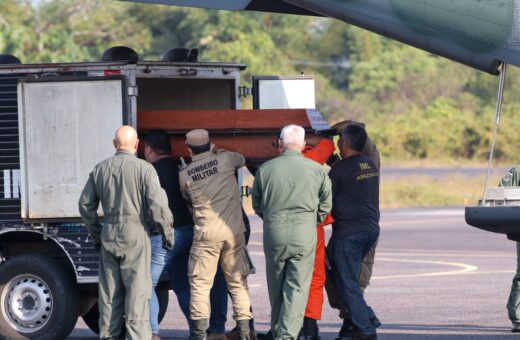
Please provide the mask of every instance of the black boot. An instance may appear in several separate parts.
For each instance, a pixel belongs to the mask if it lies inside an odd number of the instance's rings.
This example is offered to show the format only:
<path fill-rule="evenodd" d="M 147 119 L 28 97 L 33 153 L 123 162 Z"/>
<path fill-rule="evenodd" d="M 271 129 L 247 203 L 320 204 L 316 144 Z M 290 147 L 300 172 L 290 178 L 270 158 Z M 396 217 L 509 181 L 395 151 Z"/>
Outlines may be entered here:
<path fill-rule="evenodd" d="M 353 323 L 351 319 L 347 318 L 345 318 L 344 320 L 343 318 L 343 323 L 339 333 L 335 340 L 343 340 L 352 339 L 357 333 L 357 328 Z"/>
<path fill-rule="evenodd" d="M 206 330 L 208 327 L 208 319 L 200 319 L 198 320 L 193 320 L 192 323 L 192 328 L 190 332 L 189 340 L 206 340 L 207 337 Z"/>
<path fill-rule="evenodd" d="M 271 330 L 270 330 L 266 333 L 258 333 L 257 335 L 257 339 L 260 340 L 274 340 L 274 338 Z"/>
<path fill-rule="evenodd" d="M 239 340 L 250 340 L 250 319 L 246 319 L 244 320 L 237 320 L 237 326 L 238 330 Z"/>
<path fill-rule="evenodd" d="M 373 326 L 377 328 L 381 326 L 382 324 L 375 314 L 370 320 L 373 325 Z"/>
<path fill-rule="evenodd" d="M 317 320 L 310 318 L 304 317 L 303 325 L 298 336 L 298 340 L 320 340 L 319 331 L 319 329 L 317 325 Z"/>

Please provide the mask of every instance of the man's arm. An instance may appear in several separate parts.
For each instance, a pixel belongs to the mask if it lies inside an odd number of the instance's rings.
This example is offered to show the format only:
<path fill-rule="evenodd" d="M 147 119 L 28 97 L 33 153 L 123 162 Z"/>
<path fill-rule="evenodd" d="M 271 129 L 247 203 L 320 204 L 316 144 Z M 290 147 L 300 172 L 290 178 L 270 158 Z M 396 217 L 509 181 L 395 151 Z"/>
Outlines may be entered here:
<path fill-rule="evenodd" d="M 99 218 L 97 212 L 99 205 L 99 198 L 97 194 L 93 177 L 93 173 L 90 173 L 89 177 L 80 196 L 78 203 L 79 212 L 89 232 L 93 239 L 95 245 L 98 246 L 101 244 L 100 233 L 101 235 L 101 226 L 99 222 Z"/>
<path fill-rule="evenodd" d="M 311 142 L 307 145 L 301 153 L 307 158 L 315 161 L 322 165 L 332 156 L 335 150 L 335 146 L 333 141 L 329 139 L 325 138 L 320 138 L 312 135 Z"/>
<path fill-rule="evenodd" d="M 154 168 L 151 166 L 146 170 L 145 177 L 145 186 L 144 191 L 145 197 L 149 211 L 149 216 L 152 223 L 159 225 L 163 235 L 163 241 L 164 247 L 170 249 L 173 245 L 173 237 L 172 233 L 173 223 L 173 216 L 168 205 L 168 199 L 165 191 L 161 188 L 158 176 Z"/>
<path fill-rule="evenodd" d="M 262 193 L 261 182 L 260 178 L 261 174 L 260 168 L 256 174 L 254 180 L 252 192 L 252 205 L 255 212 L 259 217 L 263 219 L 262 204 Z"/>
<path fill-rule="evenodd" d="M 366 156 L 372 160 L 375 164 L 378 170 L 379 168 L 380 170 L 380 155 L 376 145 L 369 139 L 368 137 L 365 145 L 362 151 L 362 154 Z"/>
<path fill-rule="evenodd" d="M 330 211 L 332 207 L 332 197 L 331 182 L 329 178 L 324 171 L 321 171 L 322 177 L 322 183 L 319 192 L 318 219 L 318 225 L 325 219 L 327 215 Z"/>
<path fill-rule="evenodd" d="M 215 153 L 220 153 L 225 152 L 231 163 L 236 169 L 240 168 L 245 165 L 245 157 L 241 154 L 237 152 L 234 152 L 228 151 L 217 146 L 213 144 L 212 143 L 211 150 Z"/>
<path fill-rule="evenodd" d="M 191 199 L 189 195 L 188 190 L 187 183 L 185 179 L 183 179 L 183 177 L 179 172 L 179 180 L 180 190 L 183 197 L 186 202 L 188 208 L 191 213 L 193 212 L 193 209 Z"/>

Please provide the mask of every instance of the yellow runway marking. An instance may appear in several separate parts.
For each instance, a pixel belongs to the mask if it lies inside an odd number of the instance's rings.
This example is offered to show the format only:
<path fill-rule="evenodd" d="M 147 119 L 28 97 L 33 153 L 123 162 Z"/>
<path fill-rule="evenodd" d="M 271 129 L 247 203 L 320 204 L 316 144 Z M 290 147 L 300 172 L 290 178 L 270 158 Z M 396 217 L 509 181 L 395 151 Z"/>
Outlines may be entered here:
<path fill-rule="evenodd" d="M 411 263 L 430 264 L 452 266 L 461 268 L 463 269 L 448 271 L 444 271 L 424 273 L 410 274 L 395 275 L 381 276 L 375 276 L 371 278 L 377 280 L 386 279 L 409 278 L 414 277 L 425 277 L 446 276 L 459 275 L 475 271 L 479 268 L 476 266 L 455 262 L 438 261 L 418 260 L 405 260 L 401 259 L 381 258 L 376 257 L 376 261 L 396 262 L 403 263 Z"/>

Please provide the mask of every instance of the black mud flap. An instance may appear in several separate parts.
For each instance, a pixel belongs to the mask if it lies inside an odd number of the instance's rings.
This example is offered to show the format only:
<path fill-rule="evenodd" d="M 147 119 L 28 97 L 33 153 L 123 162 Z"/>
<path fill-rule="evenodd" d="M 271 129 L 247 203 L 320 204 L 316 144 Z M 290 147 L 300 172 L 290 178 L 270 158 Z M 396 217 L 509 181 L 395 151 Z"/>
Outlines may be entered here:
<path fill-rule="evenodd" d="M 520 240 L 520 206 L 471 206 L 465 208 L 465 218 L 468 225 L 484 230 L 497 233 L 507 234 L 509 239 L 517 241 Z"/>

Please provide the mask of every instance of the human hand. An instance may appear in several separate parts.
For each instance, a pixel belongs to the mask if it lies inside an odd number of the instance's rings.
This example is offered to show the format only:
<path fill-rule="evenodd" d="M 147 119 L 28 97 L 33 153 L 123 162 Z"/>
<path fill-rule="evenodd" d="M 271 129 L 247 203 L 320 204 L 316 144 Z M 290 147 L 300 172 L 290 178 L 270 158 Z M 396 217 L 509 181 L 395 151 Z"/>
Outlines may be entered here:
<path fill-rule="evenodd" d="M 310 146 L 314 146 L 318 144 L 321 140 L 322 138 L 318 136 L 314 135 L 310 135 L 305 138 L 306 144 Z"/>
<path fill-rule="evenodd" d="M 352 125 L 353 124 L 362 126 L 364 129 L 365 125 L 366 124 L 359 122 L 358 122 L 351 120 L 345 120 L 335 124 L 330 128 L 332 128 L 336 129 L 338 134 L 341 134 L 348 125 Z"/>
<path fill-rule="evenodd" d="M 172 242 L 163 238 L 163 245 L 162 245 L 165 250 L 169 251 L 173 249 L 173 245 Z"/>

